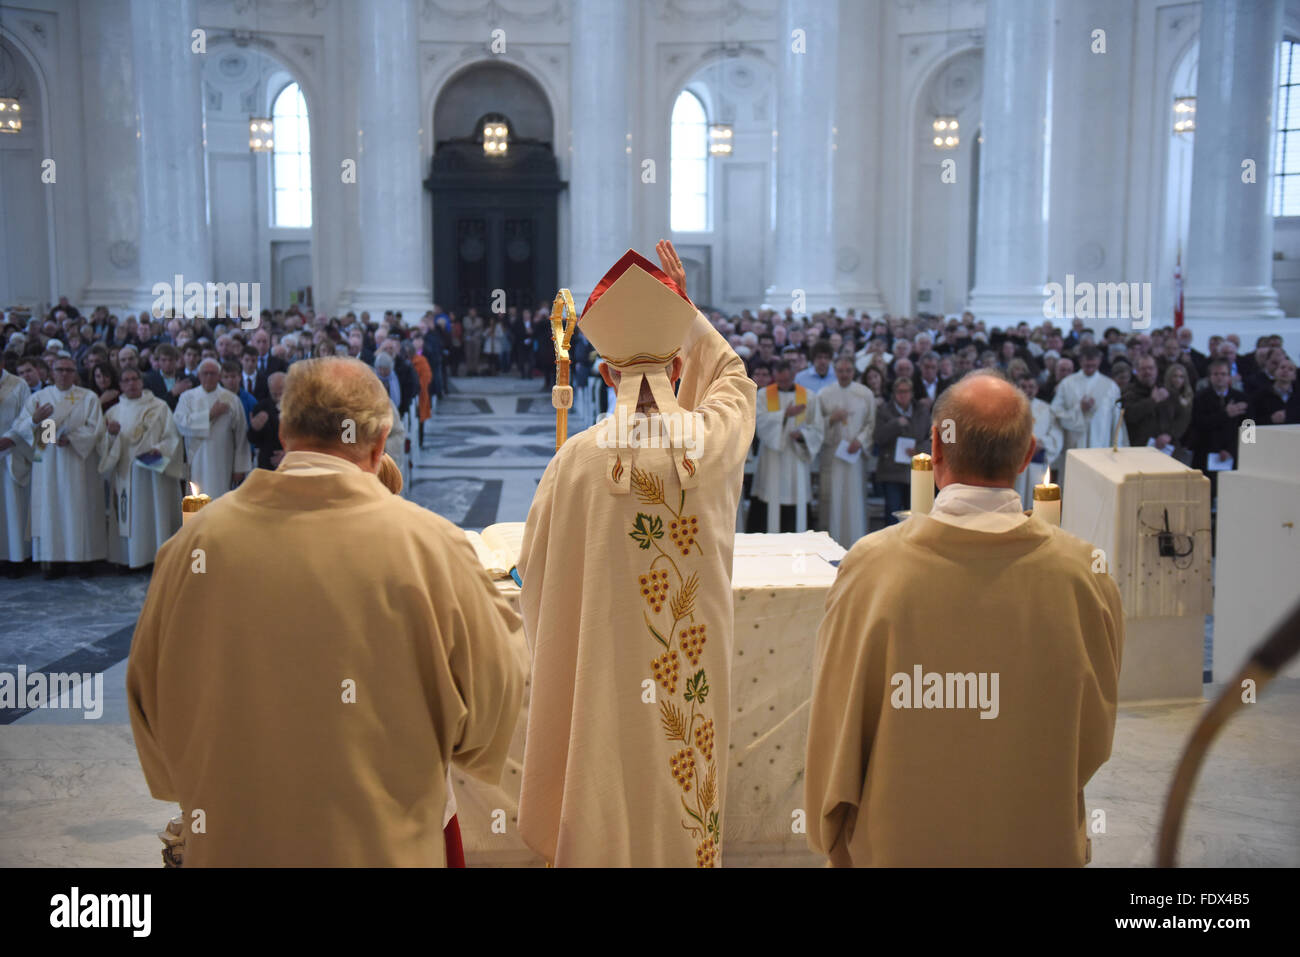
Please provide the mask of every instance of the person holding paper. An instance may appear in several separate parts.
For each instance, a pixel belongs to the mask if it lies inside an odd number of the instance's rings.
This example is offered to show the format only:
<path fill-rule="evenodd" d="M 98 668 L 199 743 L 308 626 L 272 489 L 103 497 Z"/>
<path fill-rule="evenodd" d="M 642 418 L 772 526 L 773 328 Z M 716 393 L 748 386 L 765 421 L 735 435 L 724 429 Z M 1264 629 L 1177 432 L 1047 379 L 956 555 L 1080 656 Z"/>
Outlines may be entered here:
<path fill-rule="evenodd" d="M 898 521 L 894 513 L 908 508 L 911 491 L 911 460 L 913 455 L 930 450 L 929 436 L 931 424 L 931 410 L 913 401 L 914 385 L 911 378 L 900 377 L 894 380 L 890 399 L 877 410 L 874 438 L 879 450 L 879 461 L 876 474 L 885 498 L 886 524 L 891 525 Z"/>
<path fill-rule="evenodd" d="M 934 475 L 939 489 L 932 511 L 860 539 L 841 562 L 818 634 L 806 749 L 805 798 L 808 844 L 838 866 L 1083 866 L 1091 857 L 1083 788 L 1111 754 L 1125 623 L 1119 588 L 1107 572 L 1094 570 L 1093 546 L 1053 525 L 1026 517 L 1012 484 L 1033 455 L 1032 414 L 1025 394 L 995 373 L 980 371 L 962 378 L 936 400 L 932 432 Z"/>
<path fill-rule="evenodd" d="M 834 364 L 836 381 L 822 389 L 815 397 L 827 431 L 821 454 L 821 500 L 819 504 L 820 528 L 828 531 L 841 546 L 848 548 L 867 532 L 865 503 L 866 471 L 865 453 L 874 436 L 876 413 L 875 396 L 866 386 L 854 381 L 855 367 L 852 357 L 842 356 Z"/>
<path fill-rule="evenodd" d="M 181 481 L 185 473 L 182 451 L 182 440 L 166 402 L 143 388 L 143 378 L 137 369 L 127 368 L 121 374 L 122 397 L 105 415 L 106 438 L 98 469 L 109 483 L 110 503 L 108 510 L 108 561 L 130 568 L 141 568 L 152 563 L 159 548 L 181 526 Z"/>
<path fill-rule="evenodd" d="M 528 515 L 518 566 L 525 634 L 534 655 L 518 824 L 522 840 L 554 866 L 718 867 L 729 824 L 725 811 L 729 745 L 733 609 L 731 574 L 735 521 L 746 454 L 754 429 L 755 388 L 739 355 L 686 296 L 684 270 L 670 243 L 659 243 L 660 270 L 632 250 L 596 285 L 577 326 L 603 358 L 602 375 L 618 397 L 611 417 L 566 440 L 541 479 Z M 674 433 L 674 423 L 688 421 L 691 431 Z"/>
<path fill-rule="evenodd" d="M 46 575 L 57 576 L 67 570 L 67 563 L 88 563 L 105 559 L 107 551 L 103 482 L 98 469 L 100 450 L 105 433 L 103 414 L 95 392 L 75 385 L 77 374 L 75 362 L 69 356 L 59 356 L 52 363 L 54 384 L 31 395 L 12 429 L 33 452 L 31 522 L 33 559 L 50 565 Z M 90 574 L 90 568 L 83 567 L 82 574 Z"/>
<path fill-rule="evenodd" d="M 190 480 L 199 485 L 200 491 L 215 499 L 231 490 L 252 467 L 244 407 L 237 396 L 219 385 L 221 366 L 215 359 L 203 359 L 198 368 L 200 387 L 182 393 L 177 405 L 175 420 L 179 432 L 185 439 L 186 450 L 190 465 Z"/>
<path fill-rule="evenodd" d="M 1190 432 L 1193 455 L 1193 467 L 1204 470 L 1211 481 L 1212 495 L 1217 494 L 1217 472 L 1235 468 L 1240 426 L 1248 410 L 1249 404 L 1246 394 L 1231 386 L 1231 365 L 1225 358 L 1215 358 L 1209 365 L 1209 386 L 1199 391 L 1193 402 Z"/>
<path fill-rule="evenodd" d="M 808 513 L 811 497 L 811 463 L 823 445 L 824 425 L 816 395 L 794 381 L 794 371 L 788 360 L 780 359 L 772 364 L 774 380 L 757 398 L 756 433 L 760 443 L 746 528 L 747 532 L 804 532 L 810 527 Z"/>
<path fill-rule="evenodd" d="M 1120 389 L 1113 380 L 1100 372 L 1101 352 L 1096 346 L 1086 345 L 1079 350 L 1080 370 L 1062 379 L 1056 387 L 1050 406 L 1065 434 L 1061 473 L 1064 478 L 1065 453 L 1074 448 L 1097 448 L 1110 446 L 1118 422 L 1118 446 L 1129 446 L 1128 437 L 1122 421 L 1118 404 L 1121 397 Z"/>
<path fill-rule="evenodd" d="M 14 427 L 32 392 L 24 379 L 0 368 L 0 568 L 12 575 L 18 574 L 22 564 L 31 558 L 31 546 L 27 533 L 30 503 L 31 449 Z"/>

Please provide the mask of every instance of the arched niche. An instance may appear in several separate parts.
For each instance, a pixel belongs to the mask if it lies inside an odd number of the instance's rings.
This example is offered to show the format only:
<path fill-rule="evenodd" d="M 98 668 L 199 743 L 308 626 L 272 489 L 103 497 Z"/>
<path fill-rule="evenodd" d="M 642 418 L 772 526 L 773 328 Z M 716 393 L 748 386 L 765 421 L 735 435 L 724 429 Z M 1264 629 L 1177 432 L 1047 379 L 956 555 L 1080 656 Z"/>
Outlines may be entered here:
<path fill-rule="evenodd" d="M 539 83 L 523 70 L 501 61 L 482 61 L 466 66 L 445 82 L 433 104 L 434 152 L 426 185 L 432 197 L 433 273 L 434 300 L 459 316 L 472 308 L 486 318 L 494 306 L 531 310 L 554 296 L 558 281 L 558 194 L 567 185 L 560 179 L 552 139 L 554 115 L 550 100 Z M 504 150 L 486 148 L 483 126 L 489 116 L 509 130 Z"/>

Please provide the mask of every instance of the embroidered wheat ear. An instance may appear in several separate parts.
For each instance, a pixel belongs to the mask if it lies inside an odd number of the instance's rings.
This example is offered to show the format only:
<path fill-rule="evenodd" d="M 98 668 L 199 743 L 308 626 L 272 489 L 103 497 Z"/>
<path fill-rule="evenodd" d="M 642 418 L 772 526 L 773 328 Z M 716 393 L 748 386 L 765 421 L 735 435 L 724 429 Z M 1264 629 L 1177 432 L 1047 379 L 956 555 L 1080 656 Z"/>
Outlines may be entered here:
<path fill-rule="evenodd" d="M 666 700 L 661 702 L 661 722 L 668 740 L 679 740 L 686 744 L 686 731 L 684 714 L 671 702 Z"/>
<path fill-rule="evenodd" d="M 670 602 L 670 609 L 675 620 L 680 621 L 693 613 L 695 606 L 695 598 L 698 587 L 698 575 L 693 572 L 690 577 L 685 580 Z"/>
<path fill-rule="evenodd" d="M 631 474 L 630 482 L 632 489 L 636 491 L 642 504 L 664 504 L 663 485 L 662 479 L 658 476 L 641 469 L 633 467 Z"/>
<path fill-rule="evenodd" d="M 701 804 L 706 813 L 713 807 L 716 797 L 716 764 L 710 764 L 709 769 L 699 793 Z"/>

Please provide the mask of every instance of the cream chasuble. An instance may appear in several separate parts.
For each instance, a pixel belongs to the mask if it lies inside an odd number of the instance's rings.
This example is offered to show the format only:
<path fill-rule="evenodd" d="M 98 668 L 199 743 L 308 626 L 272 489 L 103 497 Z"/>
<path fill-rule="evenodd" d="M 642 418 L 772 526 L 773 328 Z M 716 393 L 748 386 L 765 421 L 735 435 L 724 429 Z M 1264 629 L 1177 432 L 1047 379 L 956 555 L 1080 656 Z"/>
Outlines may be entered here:
<path fill-rule="evenodd" d="M 851 548 L 855 541 L 867 533 L 867 521 L 865 504 L 867 458 L 874 434 L 876 407 L 874 394 L 864 385 L 854 381 L 844 388 L 837 381 L 825 386 L 816 396 L 825 430 L 825 438 L 821 448 L 819 517 L 821 526 L 844 548 Z M 838 456 L 841 441 L 860 445 L 855 462 L 849 462 Z M 846 421 L 831 423 L 830 416 L 841 408 L 848 414 Z"/>
<path fill-rule="evenodd" d="M 1023 518 L 1008 488 L 1009 509 L 984 516 L 955 514 L 943 522 L 924 514 L 860 539 L 843 560 L 828 599 L 817 643 L 806 757 L 805 795 L 809 844 L 840 866 L 1080 866 L 1088 857 L 1083 787 L 1111 754 L 1125 618 L 1117 586 L 1109 574 L 1093 572 L 1092 546 L 1056 527 Z M 955 513 L 968 512 L 987 489 L 955 489 Z M 1015 526 L 993 533 L 963 526 L 979 518 Z"/>
<path fill-rule="evenodd" d="M 31 448 L 24 437 L 14 428 L 30 395 L 30 388 L 22 378 L 0 369 L 0 438 L 9 438 L 16 444 L 6 452 L 0 452 L 0 561 L 20 562 L 32 557 L 29 531 Z"/>
<path fill-rule="evenodd" d="M 1064 434 L 1049 403 L 1035 397 L 1030 401 L 1034 424 L 1033 433 L 1037 443 L 1037 449 L 1042 451 L 1042 462 L 1031 461 L 1024 471 L 1017 476 L 1015 486 L 1025 509 L 1033 509 L 1032 488 L 1041 483 L 1047 471 L 1061 454 L 1064 446 Z M 1036 450 L 1035 458 L 1039 457 Z"/>
<path fill-rule="evenodd" d="M 107 433 L 99 470 L 109 481 L 108 538 L 108 558 L 114 563 L 139 568 L 153 562 L 158 549 L 181 525 L 182 478 L 185 472 L 181 438 L 167 403 L 145 390 L 137 400 L 124 396 L 105 415 L 106 421 L 120 423 L 120 430 L 116 436 Z M 155 449 L 163 456 L 162 472 L 141 465 L 136 457 Z"/>
<path fill-rule="evenodd" d="M 448 763 L 495 785 L 499 782 L 519 713 L 524 677 L 518 617 L 495 589 L 461 530 L 430 511 L 390 493 L 376 477 L 333 455 L 293 451 L 276 471 L 257 469 L 239 488 L 204 508 L 161 547 L 132 643 L 126 677 L 133 737 L 152 796 L 180 804 L 187 822 L 192 808 L 205 811 L 206 831 L 187 834 L 183 866 L 443 866 Z M 197 548 L 205 550 L 205 572 L 194 573 Z"/>
<path fill-rule="evenodd" d="M 772 534 L 780 531 L 780 505 L 796 505 L 796 532 L 807 531 L 807 514 L 811 496 L 811 463 L 823 445 L 823 421 L 816 395 L 808 393 L 800 387 L 788 392 L 779 391 L 774 384 L 757 396 L 756 430 L 760 443 L 758 458 L 752 485 L 752 495 L 766 503 L 768 512 L 767 529 Z M 806 411 L 797 415 L 786 417 L 783 410 L 797 402 L 800 395 L 806 396 Z M 801 441 L 791 434 L 800 431 Z"/>
<path fill-rule="evenodd" d="M 718 866 L 724 834 L 733 614 L 731 572 L 735 520 L 746 453 L 753 436 L 754 384 L 726 340 L 697 312 L 681 347 L 685 363 L 677 404 L 696 415 L 696 458 L 683 470 L 683 448 L 609 449 L 605 422 L 569 439 L 547 467 L 530 509 L 519 563 L 525 631 L 533 652 L 533 671 L 519 818 L 520 834 L 529 846 L 557 866 Z"/>
<path fill-rule="evenodd" d="M 1050 407 L 1063 431 L 1065 439 L 1064 451 L 1075 448 L 1096 448 L 1110 446 L 1116 421 L 1120 422 L 1118 446 L 1128 446 L 1126 426 L 1122 424 L 1122 414 L 1116 404 L 1121 396 L 1119 388 L 1114 381 L 1099 372 L 1090 377 L 1079 371 L 1068 376 L 1057 385 Z M 1085 395 L 1094 399 L 1094 406 L 1085 412 L 1079 403 Z"/>
<path fill-rule="evenodd" d="M 244 408 L 237 396 L 220 386 L 216 386 L 210 393 L 200 387 L 192 388 L 181 394 L 174 416 L 177 429 L 184 438 L 189 465 L 189 480 L 197 484 L 202 492 L 214 499 L 231 490 L 233 473 L 248 473 L 251 468 L 251 455 L 247 439 L 247 429 Z M 210 409 L 215 402 L 225 403 L 231 410 L 216 420 L 210 420 Z"/>
<path fill-rule="evenodd" d="M 31 395 L 14 427 L 34 450 L 31 483 L 31 513 L 32 553 L 35 561 L 78 562 L 101 560 L 106 557 L 106 525 L 104 484 L 98 470 L 99 455 L 105 431 L 99 398 L 90 390 L 75 386 L 63 393 L 51 385 Z M 54 441 L 41 445 L 45 431 L 40 421 L 32 421 L 36 407 L 43 405 L 53 406 Z M 66 446 L 56 445 L 61 437 L 69 439 Z"/>

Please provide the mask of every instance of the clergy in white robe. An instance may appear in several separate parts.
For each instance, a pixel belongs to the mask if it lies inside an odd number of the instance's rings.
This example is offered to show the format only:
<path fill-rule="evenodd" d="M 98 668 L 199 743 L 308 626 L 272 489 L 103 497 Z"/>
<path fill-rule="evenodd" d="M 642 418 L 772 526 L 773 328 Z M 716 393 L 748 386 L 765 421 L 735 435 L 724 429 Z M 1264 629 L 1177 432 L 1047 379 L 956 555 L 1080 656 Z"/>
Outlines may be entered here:
<path fill-rule="evenodd" d="M 865 503 L 867 475 L 866 471 L 867 455 L 874 436 L 876 405 L 875 396 L 868 387 L 854 381 L 854 362 L 846 356 L 835 361 L 836 382 L 822 388 L 816 398 L 825 427 L 825 438 L 821 450 L 819 518 L 822 529 L 827 530 L 840 545 L 847 549 L 868 531 Z"/>
<path fill-rule="evenodd" d="M 40 562 L 91 562 L 106 558 L 106 524 L 104 483 L 98 469 L 100 448 L 105 433 L 100 401 L 93 391 L 76 386 L 76 366 L 72 359 L 60 356 L 52 362 L 54 384 L 30 395 L 14 427 L 34 453 L 31 483 L 31 526 L 33 559 Z"/>
<path fill-rule="evenodd" d="M 141 374 L 134 367 L 121 372 L 121 400 L 106 412 L 106 437 L 99 469 L 109 483 L 108 532 L 108 561 L 138 569 L 152 563 L 159 548 L 181 526 L 182 479 L 185 471 L 181 438 L 166 402 L 144 389 Z M 147 466 L 140 458 L 146 456 Z"/>
<path fill-rule="evenodd" d="M 809 844 L 839 866 L 1083 866 L 1090 858 L 1083 788 L 1111 753 L 1125 622 L 1119 591 L 1109 573 L 1094 571 L 1093 547 L 1059 528 L 1025 516 L 1012 481 L 1031 456 L 1032 420 L 1026 397 L 1007 381 L 979 372 L 953 385 L 936 402 L 931 434 L 937 494 L 932 511 L 860 539 L 841 563 L 818 636 L 806 753 L 805 801 Z M 946 446 L 941 424 L 950 418 L 956 425 Z"/>
<path fill-rule="evenodd" d="M 1017 477 L 1015 487 L 1021 498 L 1025 509 L 1033 509 L 1033 487 L 1042 483 L 1052 465 L 1060 455 L 1064 444 L 1064 434 L 1049 404 L 1037 397 L 1038 383 L 1035 377 L 1029 375 L 1021 378 L 1018 384 L 1029 400 L 1034 423 L 1033 432 L 1036 442 L 1036 448 L 1029 464 Z"/>
<path fill-rule="evenodd" d="M 1076 448 L 1097 448 L 1110 446 L 1118 423 L 1118 446 L 1128 446 L 1128 440 L 1120 405 L 1121 391 L 1113 380 L 1099 372 L 1101 353 L 1096 347 L 1087 346 L 1080 350 L 1080 370 L 1057 383 L 1050 407 L 1064 433 L 1065 443 L 1061 452 L 1060 469 L 1064 479 L 1065 451 Z"/>
<path fill-rule="evenodd" d="M 19 563 L 31 558 L 31 546 L 28 532 L 30 500 L 31 447 L 15 427 L 31 394 L 29 386 L 23 379 L 0 368 L 0 562 Z"/>
<path fill-rule="evenodd" d="M 297 361 L 287 375 L 280 428 L 287 455 L 276 471 L 257 469 L 238 489 L 204 507 L 161 548 L 132 642 L 127 671 L 128 705 L 136 748 L 152 796 L 179 803 L 186 823 L 201 808 L 206 828 L 185 834 L 184 866 L 443 866 L 448 764 L 498 785 L 519 714 L 525 665 L 519 619 L 493 586 L 461 530 L 432 512 L 389 492 L 376 477 L 389 427 L 388 397 L 369 367 L 352 358 Z M 355 421 L 354 443 L 341 442 L 345 417 Z M 199 548 L 207 555 L 203 574 L 194 573 Z"/>
<path fill-rule="evenodd" d="M 251 468 L 251 455 L 248 443 L 245 410 L 238 397 L 219 385 L 220 366 L 215 360 L 207 359 L 200 363 L 198 371 L 200 387 L 187 390 L 179 398 L 175 414 L 176 427 L 184 438 L 189 467 L 189 480 L 198 485 L 200 490 L 214 499 L 228 492 Z"/>
<path fill-rule="evenodd" d="M 672 279 L 631 251 L 598 285 L 582 315 L 580 328 L 605 360 L 607 381 L 618 385 L 614 414 L 565 442 L 546 469 L 530 509 L 519 562 L 525 631 L 534 655 L 519 816 L 519 834 L 530 847 L 556 866 L 718 866 L 728 825 L 724 814 L 729 746 L 733 606 L 731 583 L 734 525 L 746 452 L 753 435 L 754 386 L 734 350 L 685 297 L 680 262 L 664 243 L 659 254 Z M 639 422 L 644 437 L 669 435 L 668 441 L 631 443 Z M 683 416 L 693 431 L 671 435 Z M 669 381 L 679 372 L 682 386 L 675 397 Z"/>
<path fill-rule="evenodd" d="M 757 397 L 756 431 L 759 441 L 759 452 L 752 485 L 750 511 L 746 526 L 748 532 L 802 532 L 808 529 L 808 513 L 811 497 L 811 464 L 823 445 L 824 425 L 816 396 L 793 382 L 793 372 L 788 362 L 780 360 L 773 364 L 774 382 Z"/>

